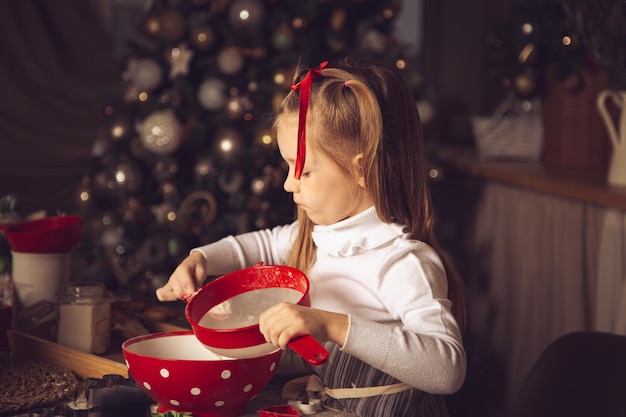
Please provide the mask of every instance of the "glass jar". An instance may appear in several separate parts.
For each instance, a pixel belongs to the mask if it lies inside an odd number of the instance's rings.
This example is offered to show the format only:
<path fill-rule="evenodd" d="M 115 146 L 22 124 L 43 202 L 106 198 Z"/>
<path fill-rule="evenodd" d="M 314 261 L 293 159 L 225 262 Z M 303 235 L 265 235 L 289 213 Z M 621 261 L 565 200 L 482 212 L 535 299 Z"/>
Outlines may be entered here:
<path fill-rule="evenodd" d="M 57 343 L 78 350 L 95 354 L 105 353 L 109 346 L 110 342 L 111 310 L 111 295 L 102 284 L 68 284 L 59 294 L 57 334 Z"/>

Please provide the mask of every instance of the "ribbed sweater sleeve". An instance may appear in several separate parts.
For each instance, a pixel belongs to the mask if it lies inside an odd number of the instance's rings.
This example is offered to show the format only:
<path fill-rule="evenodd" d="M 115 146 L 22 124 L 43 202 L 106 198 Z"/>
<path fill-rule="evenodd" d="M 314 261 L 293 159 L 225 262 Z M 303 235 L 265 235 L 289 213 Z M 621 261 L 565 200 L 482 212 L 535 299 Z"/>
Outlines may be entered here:
<path fill-rule="evenodd" d="M 458 391 L 465 380 L 466 358 L 465 352 L 460 342 L 453 337 L 425 335 L 403 330 L 399 327 L 369 321 L 354 315 L 350 315 L 350 328 L 343 350 L 376 368 L 416 388 L 435 394 L 448 394 Z"/>

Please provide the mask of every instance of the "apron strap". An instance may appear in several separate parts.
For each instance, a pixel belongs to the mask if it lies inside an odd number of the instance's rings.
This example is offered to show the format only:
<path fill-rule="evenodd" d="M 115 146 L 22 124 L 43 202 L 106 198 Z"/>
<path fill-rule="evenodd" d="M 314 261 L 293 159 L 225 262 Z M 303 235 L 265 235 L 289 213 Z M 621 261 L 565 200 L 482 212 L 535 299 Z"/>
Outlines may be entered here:
<path fill-rule="evenodd" d="M 306 375 L 289 381 L 284 385 L 282 393 L 282 399 L 289 402 L 290 405 L 298 407 L 302 403 L 301 399 L 308 399 L 308 404 L 318 404 L 323 401 L 327 397 L 331 397 L 335 399 L 358 398 L 370 397 L 398 393 L 412 388 L 404 383 L 398 383 L 389 385 L 369 387 L 338 388 L 332 389 L 325 387 L 321 379 L 316 375 Z"/>

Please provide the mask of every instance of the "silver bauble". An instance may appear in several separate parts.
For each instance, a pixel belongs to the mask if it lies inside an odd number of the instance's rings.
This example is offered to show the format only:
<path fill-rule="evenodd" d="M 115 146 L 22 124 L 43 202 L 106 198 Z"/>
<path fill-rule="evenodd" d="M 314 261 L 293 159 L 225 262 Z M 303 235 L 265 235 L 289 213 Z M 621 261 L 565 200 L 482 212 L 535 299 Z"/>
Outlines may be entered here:
<path fill-rule="evenodd" d="M 197 96 L 200 105 L 207 110 L 212 111 L 216 111 L 221 109 L 225 106 L 227 101 L 226 92 L 226 86 L 224 82 L 217 78 L 206 78 L 199 86 Z"/>
<path fill-rule="evenodd" d="M 238 73 L 243 68 L 244 64 L 244 59 L 241 53 L 235 48 L 226 48 L 219 52 L 217 59 L 217 65 L 221 72 L 227 75 L 233 75 Z"/>
<path fill-rule="evenodd" d="M 138 129 L 141 142 L 145 148 L 154 153 L 161 154 L 168 154 L 178 149 L 181 144 L 182 140 L 183 127 L 176 116 L 173 111 L 168 109 L 168 110 L 157 111 L 147 116 L 143 121 Z"/>
<path fill-rule="evenodd" d="M 161 83 L 163 74 L 161 66 L 154 60 L 149 58 L 144 58 L 142 59 L 134 59 L 129 62 L 128 67 L 128 72 L 130 80 L 140 91 L 151 91 Z"/>

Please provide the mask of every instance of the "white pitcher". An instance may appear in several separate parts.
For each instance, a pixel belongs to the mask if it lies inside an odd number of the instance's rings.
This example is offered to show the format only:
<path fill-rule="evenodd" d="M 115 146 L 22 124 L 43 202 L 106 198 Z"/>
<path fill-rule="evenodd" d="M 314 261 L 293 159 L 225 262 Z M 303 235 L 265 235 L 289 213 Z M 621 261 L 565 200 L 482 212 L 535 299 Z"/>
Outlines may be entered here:
<path fill-rule="evenodd" d="M 597 102 L 597 106 L 608 131 L 611 142 L 613 146 L 613 153 L 610 161 L 607 180 L 609 184 L 617 186 L 626 186 L 626 91 L 602 90 L 598 96 Z M 611 98 L 615 105 L 621 109 L 619 120 L 619 129 L 617 129 L 613 120 L 606 107 L 606 99 Z"/>

